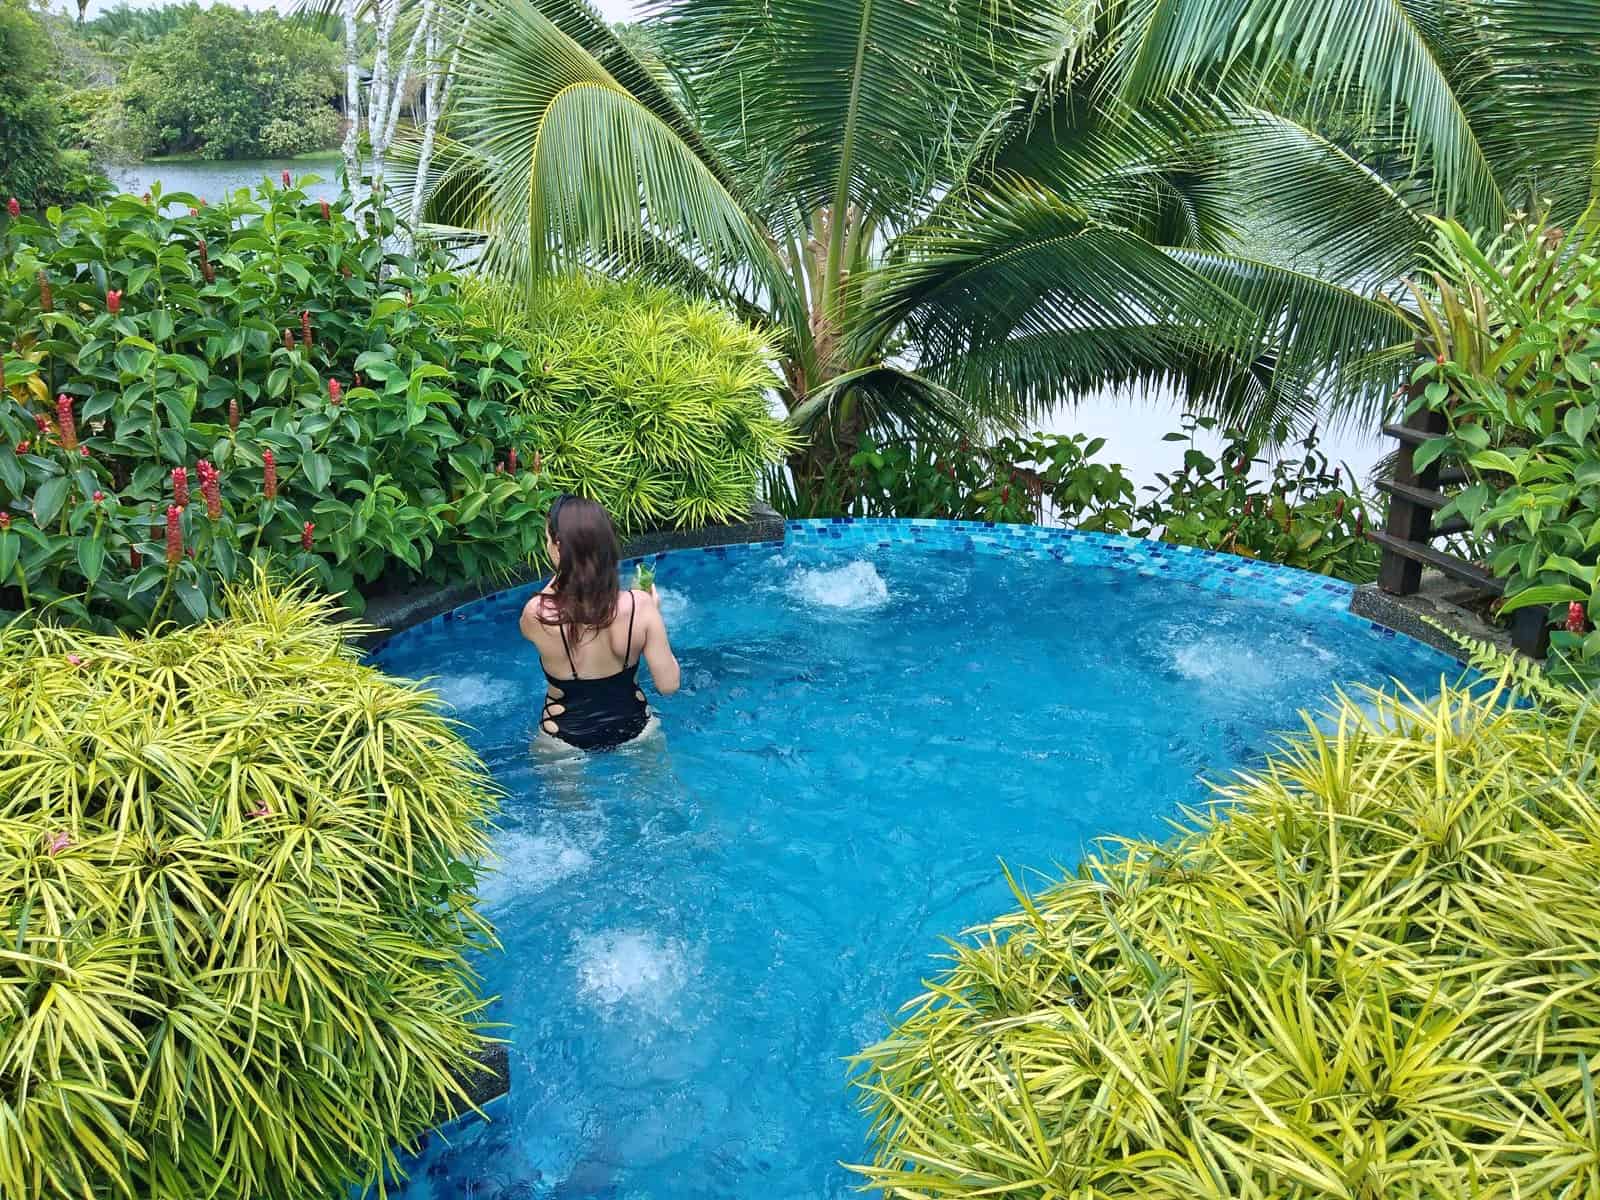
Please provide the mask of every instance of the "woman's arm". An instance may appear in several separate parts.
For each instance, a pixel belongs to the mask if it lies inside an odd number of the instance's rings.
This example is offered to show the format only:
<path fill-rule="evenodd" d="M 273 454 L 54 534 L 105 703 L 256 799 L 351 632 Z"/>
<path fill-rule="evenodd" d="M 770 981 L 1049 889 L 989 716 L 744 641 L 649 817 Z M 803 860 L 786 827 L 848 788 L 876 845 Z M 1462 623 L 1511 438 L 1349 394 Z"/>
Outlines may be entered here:
<path fill-rule="evenodd" d="M 651 678 L 657 691 L 663 695 L 670 695 L 678 690 L 680 683 L 680 667 L 672 651 L 665 624 L 654 595 L 649 593 L 636 593 L 645 597 L 641 607 L 646 611 L 645 638 L 641 655 L 649 666 Z"/>

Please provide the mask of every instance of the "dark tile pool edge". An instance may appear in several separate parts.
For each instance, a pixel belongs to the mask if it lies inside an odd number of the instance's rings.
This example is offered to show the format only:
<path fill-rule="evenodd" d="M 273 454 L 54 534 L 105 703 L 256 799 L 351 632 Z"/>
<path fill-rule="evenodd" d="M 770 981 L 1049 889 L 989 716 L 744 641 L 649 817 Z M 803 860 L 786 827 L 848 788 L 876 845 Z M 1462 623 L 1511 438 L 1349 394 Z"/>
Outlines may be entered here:
<path fill-rule="evenodd" d="M 370 651 L 390 637 L 466 605 L 509 590 L 530 585 L 543 577 L 543 572 L 526 567 L 504 576 L 447 584 L 420 584 L 415 587 L 370 597 L 360 622 L 373 628 L 373 632 L 354 640 L 361 649 Z M 625 560 L 646 558 L 678 550 L 701 549 L 732 545 L 783 542 L 786 522 L 766 505 L 756 504 L 747 520 L 738 523 L 647 533 L 631 540 L 622 547 Z"/>

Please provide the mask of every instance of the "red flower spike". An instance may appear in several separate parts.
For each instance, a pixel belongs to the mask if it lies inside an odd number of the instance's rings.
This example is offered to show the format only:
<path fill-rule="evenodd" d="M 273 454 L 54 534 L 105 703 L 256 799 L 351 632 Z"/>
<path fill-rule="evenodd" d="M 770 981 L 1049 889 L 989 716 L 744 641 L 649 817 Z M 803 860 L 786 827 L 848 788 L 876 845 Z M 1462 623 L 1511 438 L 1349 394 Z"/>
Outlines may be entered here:
<path fill-rule="evenodd" d="M 17 444 L 16 451 L 17 454 L 24 454 L 28 453 L 31 445 L 31 441 L 25 440 Z"/>
<path fill-rule="evenodd" d="M 1357 511 L 1355 529 L 1358 537 L 1364 532 L 1365 524 L 1365 514 L 1364 510 Z"/>
<path fill-rule="evenodd" d="M 536 476 L 542 473 L 542 455 L 540 451 L 536 449 L 532 463 L 532 471 Z"/>
<path fill-rule="evenodd" d="M 72 398 L 62 392 L 57 398 L 57 419 L 62 447 L 70 452 L 79 449 Z"/>
<path fill-rule="evenodd" d="M 198 217 L 199 213 L 198 209 L 194 207 L 190 207 L 188 211 L 191 218 Z"/>
<path fill-rule="evenodd" d="M 199 199 L 199 205 L 202 209 L 208 207 L 208 201 L 203 197 Z"/>
<path fill-rule="evenodd" d="M 188 472 L 185 467 L 177 467 L 171 470 L 171 477 L 174 505 L 181 509 L 188 506 L 189 501 L 189 491 Z"/>
<path fill-rule="evenodd" d="M 291 186 L 291 174 L 289 170 L 285 169 L 281 172 L 282 186 L 287 189 Z"/>
<path fill-rule="evenodd" d="M 106 296 L 106 308 L 107 312 L 113 315 L 120 313 L 121 303 L 123 294 L 121 290 L 112 289 L 107 291 Z"/>
<path fill-rule="evenodd" d="M 347 279 L 351 278 L 352 274 L 351 268 L 347 265 L 341 265 L 340 272 L 343 278 Z"/>
<path fill-rule="evenodd" d="M 322 200 L 319 204 L 321 216 L 325 222 L 331 220 L 331 209 L 328 200 Z"/>
<path fill-rule="evenodd" d="M 1333 513 L 1333 518 L 1336 522 L 1341 519 L 1344 513 L 1346 504 L 1345 500 L 1342 496 L 1336 503 Z"/>
<path fill-rule="evenodd" d="M 130 546 L 130 567 L 136 571 L 141 569 L 143 564 L 142 554 L 137 546 Z"/>
<path fill-rule="evenodd" d="M 1587 616 L 1584 604 L 1580 601 L 1570 601 L 1568 609 L 1566 628 L 1569 633 L 1582 634 L 1587 630 Z"/>
<path fill-rule="evenodd" d="M 302 347 L 309 350 L 312 343 L 312 330 L 311 317 L 308 310 L 303 310 L 300 315 L 302 342 Z"/>
<path fill-rule="evenodd" d="M 328 387 L 330 402 L 333 406 L 339 406 L 342 402 L 342 386 L 337 379 L 330 379 L 328 382 Z"/>
<path fill-rule="evenodd" d="M 200 460 L 197 464 L 196 469 L 200 479 L 200 487 L 209 519 L 216 520 L 221 517 L 220 474 L 208 460 Z"/>
<path fill-rule="evenodd" d="M 264 498 L 270 500 L 275 498 L 277 494 L 277 471 L 274 456 L 270 450 L 264 450 L 262 454 L 263 464 L 263 492 Z"/>
<path fill-rule="evenodd" d="M 1002 506 L 1009 503 L 1011 488 L 1008 486 L 1002 488 L 1001 496 Z"/>
<path fill-rule="evenodd" d="M 175 505 L 169 505 L 166 514 L 166 562 L 169 568 L 177 565 L 184 556 L 183 534 L 181 524 L 181 509 Z"/>
<path fill-rule="evenodd" d="M 21 214 L 21 208 L 19 200 L 13 196 L 7 202 L 7 209 L 9 216 L 13 219 L 19 218 Z"/>
<path fill-rule="evenodd" d="M 301 543 L 303 551 L 309 551 L 312 549 L 315 525 L 314 522 L 308 521 L 303 526 L 301 537 Z"/>
<path fill-rule="evenodd" d="M 238 427 L 240 418 L 240 412 L 237 398 L 230 398 L 228 406 L 228 422 L 230 431 L 236 431 Z"/>
<path fill-rule="evenodd" d="M 101 504 L 105 498 L 104 492 L 100 490 L 95 490 L 92 495 L 92 499 L 95 504 Z"/>
<path fill-rule="evenodd" d="M 294 352 L 295 347 L 295 340 L 292 330 L 286 328 L 283 332 L 283 344 L 286 351 Z"/>
<path fill-rule="evenodd" d="M 51 425 L 48 417 L 43 414 L 35 413 L 34 417 L 40 436 L 47 436 L 51 430 Z"/>
<path fill-rule="evenodd" d="M 12 518 L 9 513 L 0 512 L 0 532 L 8 531 L 10 527 Z"/>
<path fill-rule="evenodd" d="M 508 449 L 507 463 L 509 471 L 514 474 L 517 470 L 518 466 L 518 456 L 516 448 L 514 446 Z"/>
<path fill-rule="evenodd" d="M 1436 365 L 1443 366 L 1447 362 L 1446 357 L 1443 353 L 1436 355 Z"/>
<path fill-rule="evenodd" d="M 79 445 L 79 456 L 86 459 L 91 457 L 91 451 L 87 445 Z"/>
<path fill-rule="evenodd" d="M 45 313 L 53 313 L 53 291 L 49 280 L 44 270 L 40 269 L 36 274 L 40 295 L 40 303 L 41 311 Z"/>

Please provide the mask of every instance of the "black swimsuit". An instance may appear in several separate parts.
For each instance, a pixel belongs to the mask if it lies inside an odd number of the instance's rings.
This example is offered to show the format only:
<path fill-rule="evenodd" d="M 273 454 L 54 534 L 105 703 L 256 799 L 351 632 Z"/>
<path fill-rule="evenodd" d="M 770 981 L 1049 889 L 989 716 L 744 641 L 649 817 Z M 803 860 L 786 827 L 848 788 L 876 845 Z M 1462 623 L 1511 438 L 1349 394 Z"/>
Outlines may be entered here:
<path fill-rule="evenodd" d="M 560 691 L 559 697 L 547 694 L 541 716 L 541 729 L 578 749 L 597 750 L 614 748 L 639 736 L 649 721 L 648 707 L 636 681 L 638 660 L 629 661 L 636 600 L 630 590 L 630 611 L 623 670 L 604 678 L 585 679 L 579 677 L 564 625 L 558 627 L 572 673 L 571 679 L 558 679 L 544 671 L 549 687 Z M 551 712 L 552 705 L 561 706 L 563 711 L 556 715 Z"/>

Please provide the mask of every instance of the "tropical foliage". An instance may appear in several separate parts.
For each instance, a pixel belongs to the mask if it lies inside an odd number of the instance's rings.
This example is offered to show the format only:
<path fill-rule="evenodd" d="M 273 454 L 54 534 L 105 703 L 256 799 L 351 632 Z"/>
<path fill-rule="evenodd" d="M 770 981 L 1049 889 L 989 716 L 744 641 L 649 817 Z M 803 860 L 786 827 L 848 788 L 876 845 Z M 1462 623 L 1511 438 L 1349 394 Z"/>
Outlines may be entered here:
<path fill-rule="evenodd" d="M 462 46 L 456 107 L 424 190 L 440 231 L 486 244 L 489 264 L 522 277 L 582 262 L 667 280 L 767 322 L 780 340 L 786 405 L 797 425 L 818 432 L 810 459 L 795 461 L 803 482 L 855 450 L 858 438 L 989 420 L 1007 424 L 1107 384 L 1177 387 L 1197 411 L 1221 412 L 1259 438 L 1330 405 L 1364 421 L 1388 410 L 1410 336 L 1408 316 L 1379 301 L 1424 254 L 1430 211 L 1496 224 L 1536 183 L 1565 212 L 1587 200 L 1597 142 L 1600 5 L 1528 0 L 1447 0 L 1419 16 L 1400 4 L 1336 3 L 1306 21 L 1284 21 L 1281 3 L 1117 0 L 1085 7 L 967 0 L 936 6 L 865 0 L 683 0 L 662 5 L 642 58 L 575 0 L 506 0 L 475 21 Z"/>
<path fill-rule="evenodd" d="M 1534 606 L 1549 608 L 1555 655 L 1567 668 L 1600 675 L 1600 466 L 1600 242 L 1600 227 L 1587 218 L 1569 234 L 1540 220 L 1518 220 L 1481 248 L 1458 223 L 1439 225 L 1439 268 L 1415 295 L 1429 332 L 1424 344 L 1433 354 L 1417 367 L 1413 380 L 1422 390 L 1416 402 L 1446 414 L 1449 433 L 1418 448 L 1414 462 L 1426 464 L 1445 454 L 1466 465 L 1473 478 L 1439 515 L 1464 517 L 1491 543 L 1490 565 L 1507 583 L 1503 613 Z"/>
<path fill-rule="evenodd" d="M 1237 430 L 1226 430 L 1220 454 L 1208 454 L 1196 444 L 1199 435 L 1218 430 L 1214 418 L 1187 416 L 1183 430 L 1167 434 L 1166 441 L 1188 442 L 1180 468 L 1160 475 L 1147 500 L 1135 510 L 1135 528 L 1169 541 L 1271 561 L 1356 582 L 1375 580 L 1380 558 L 1378 548 L 1365 537 L 1373 508 L 1353 477 L 1346 478 L 1347 468 L 1333 465 L 1320 449 L 1315 428 L 1281 454 L 1267 459 L 1260 442 Z"/>
<path fill-rule="evenodd" d="M 542 466 L 549 485 L 601 500 L 624 531 L 728 521 L 746 516 L 763 470 L 795 445 L 770 410 L 769 393 L 776 381 L 771 365 L 772 350 L 761 334 L 707 302 L 686 302 L 666 290 L 571 279 L 550 282 L 531 299 L 493 286 L 477 289 L 468 308 L 526 360 L 520 423 L 525 441 L 542 449 Z"/>
<path fill-rule="evenodd" d="M 772 471 L 767 482 L 768 497 L 786 516 L 811 517 L 843 515 L 921 517 L 1004 522 L 1052 521 L 1087 531 L 1124 533 L 1276 562 L 1363 583 L 1375 578 L 1380 554 L 1364 534 L 1372 511 L 1355 480 L 1321 453 L 1314 429 L 1283 454 L 1267 456 L 1259 442 L 1236 430 L 1225 430 L 1221 454 L 1208 453 L 1198 443 L 1219 431 L 1216 419 L 1191 415 L 1165 441 L 1187 443 L 1180 467 L 1159 476 L 1141 501 L 1122 466 L 1093 461 L 1105 440 L 1077 434 L 1002 439 L 992 444 L 891 441 L 879 444 L 866 435 L 848 464 L 834 465 L 808 488 L 795 488 L 788 472 Z"/>
<path fill-rule="evenodd" d="M 17 197 L 26 209 L 36 209 L 95 193 L 100 183 L 88 156 L 63 151 L 58 111 L 51 83 L 61 63 L 41 18 L 24 0 L 0 0 L 0 200 Z"/>
<path fill-rule="evenodd" d="M 1592 843 L 1599 812 L 1590 764 L 1600 745 L 1600 716 L 1592 698 L 1541 685 L 1538 705 L 1514 707 L 1503 690 L 1447 688 L 1436 701 L 1381 695 L 1343 699 L 1255 770 L 1217 788 L 1216 802 L 1168 842 L 1110 841 L 1074 875 L 1033 894 L 1017 886 L 1019 910 L 968 934 L 887 1040 L 863 1052 L 858 1083 L 878 1153 L 863 1177 L 885 1197 L 1137 1197 L 1141 1200 L 1454 1200 L 1468 1196 L 1589 1196 L 1600 1186 L 1595 1150 L 1600 1127 L 1591 1065 L 1600 1006 Z"/>
<path fill-rule="evenodd" d="M 535 445 L 516 446 L 515 395 L 526 358 L 513 348 L 447 332 L 461 321 L 457 282 L 435 257 L 412 258 L 384 246 L 390 215 L 364 209 L 360 223 L 290 187 L 268 186 L 208 208 L 189 196 L 128 197 L 20 223 L 0 293 L 0 347 L 9 394 L 0 418 L 0 576 L 8 609 L 45 606 L 60 619 L 138 626 L 218 614 L 221 583 L 248 575 L 248 562 L 273 557 L 361 606 L 360 588 L 395 570 L 430 578 L 476 577 L 527 562 L 542 546 L 538 519 L 551 493 L 531 472 L 495 473 L 513 450 L 532 463 Z"/>
<path fill-rule="evenodd" d="M 0 736 L 0 1057 L 0 1195 L 41 1198 L 109 1197 L 322 1200 L 377 1178 L 446 1109 L 463 1105 L 462 1080 L 485 1041 L 467 952 L 490 934 L 473 909 L 474 872 L 494 799 L 483 768 L 426 696 L 356 662 L 325 601 L 256 581 L 229 594 L 227 619 L 140 638 L 13 626 L 0 631 L 0 684 L 7 697 Z"/>
<path fill-rule="evenodd" d="M 192 7 L 177 28 L 133 53 L 115 93 L 125 138 L 121 149 L 138 157 L 185 152 L 212 159 L 276 157 L 332 147 L 337 141 L 341 118 L 333 103 L 340 89 L 338 51 L 332 42 L 312 29 L 272 13 L 246 13 L 223 4 L 206 9 Z"/>

